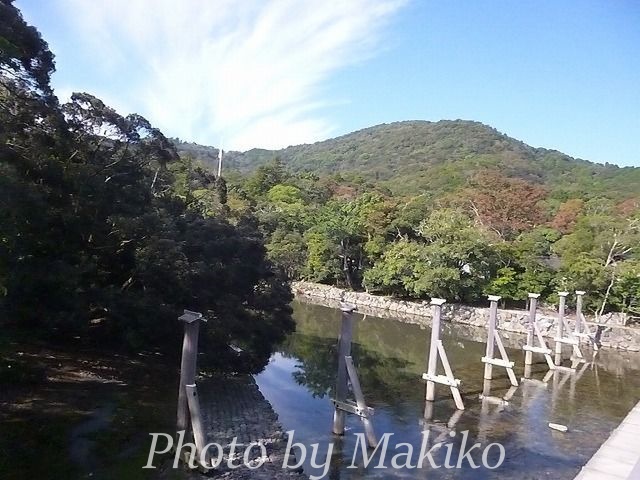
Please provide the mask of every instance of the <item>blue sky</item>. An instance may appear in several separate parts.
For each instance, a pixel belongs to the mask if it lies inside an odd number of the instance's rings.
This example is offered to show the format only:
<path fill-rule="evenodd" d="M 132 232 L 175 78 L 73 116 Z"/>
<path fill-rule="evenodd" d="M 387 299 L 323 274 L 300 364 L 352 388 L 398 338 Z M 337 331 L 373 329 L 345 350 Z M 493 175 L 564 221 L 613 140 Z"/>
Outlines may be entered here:
<path fill-rule="evenodd" d="M 78 0 L 16 0 L 26 19 L 40 30 L 58 59 L 53 84 L 62 98 L 74 90 L 94 93 L 122 113 L 139 112 L 169 135 L 232 149 L 273 148 L 320 140 L 376 124 L 401 120 L 467 119 L 481 121 L 531 145 L 557 149 L 571 155 L 595 161 L 640 166 L 640 1 L 501 0 L 352 0 L 348 1 L 312 0 L 235 1 L 111 0 L 107 2 Z"/>

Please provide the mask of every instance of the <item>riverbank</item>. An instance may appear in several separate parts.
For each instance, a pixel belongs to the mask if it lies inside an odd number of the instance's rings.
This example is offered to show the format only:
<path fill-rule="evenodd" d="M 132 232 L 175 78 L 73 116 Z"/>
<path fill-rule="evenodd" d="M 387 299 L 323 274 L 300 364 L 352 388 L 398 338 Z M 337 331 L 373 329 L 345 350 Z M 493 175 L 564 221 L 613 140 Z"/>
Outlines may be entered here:
<path fill-rule="evenodd" d="M 156 456 L 155 469 L 141 469 L 147 462 L 151 441 L 150 433 L 171 433 L 175 432 L 178 373 L 178 366 L 158 355 L 148 354 L 133 356 L 116 355 L 107 352 L 59 350 L 42 345 L 6 340 L 0 343 L 0 476 L 3 480 L 21 480 L 25 478 L 57 479 L 61 478 L 191 480 L 203 478 L 300 480 L 308 478 L 301 473 L 282 470 L 286 438 L 271 405 L 261 394 L 251 375 L 199 378 L 198 383 L 201 394 L 204 423 L 211 441 L 227 445 L 234 436 L 240 444 L 260 440 L 266 444 L 269 460 L 257 471 L 249 471 L 245 468 L 227 471 L 221 470 L 204 475 L 186 470 L 182 464 L 178 469 L 172 469 L 173 455 Z"/>
<path fill-rule="evenodd" d="M 156 355 L 125 356 L 116 354 L 85 351 L 81 348 L 62 350 L 39 344 L 5 340 L 0 349 L 0 470 L 0 477 L 6 480 L 30 478 L 52 479 L 56 478 L 135 479 L 160 478 L 157 472 L 141 470 L 149 450 L 149 432 L 171 431 L 175 423 L 175 370 L 168 367 L 164 358 Z"/>
<path fill-rule="evenodd" d="M 403 318 L 415 323 L 429 325 L 431 316 L 431 307 L 428 302 L 409 301 L 374 295 L 363 292 L 355 292 L 335 287 L 309 282 L 292 282 L 292 290 L 296 296 L 335 302 L 343 301 L 357 305 L 361 312 L 379 316 L 390 316 Z M 600 343 L 602 347 L 632 352 L 640 352 L 640 327 L 614 324 L 618 320 L 614 316 L 612 321 L 605 325 L 589 322 L 594 331 L 600 329 Z M 443 317 L 445 321 L 484 328 L 487 320 L 487 308 L 477 307 L 455 304 L 444 304 Z M 510 310 L 498 309 L 498 329 L 519 334 L 527 333 L 528 312 L 523 310 Z M 554 319 L 552 314 L 543 314 L 538 316 L 540 326 L 544 336 L 552 339 L 555 335 L 555 330 L 551 328 Z M 574 319 L 568 315 L 569 324 L 573 325 Z"/>

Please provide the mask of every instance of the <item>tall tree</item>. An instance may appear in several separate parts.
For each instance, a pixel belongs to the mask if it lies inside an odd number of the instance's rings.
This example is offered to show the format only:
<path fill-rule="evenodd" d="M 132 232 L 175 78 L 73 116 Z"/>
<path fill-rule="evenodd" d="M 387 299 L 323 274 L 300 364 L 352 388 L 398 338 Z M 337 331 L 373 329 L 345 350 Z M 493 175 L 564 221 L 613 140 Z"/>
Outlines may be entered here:
<path fill-rule="evenodd" d="M 521 232 L 532 228 L 545 222 L 545 215 L 539 203 L 546 195 L 546 189 L 538 185 L 532 184 L 521 179 L 507 177 L 496 171 L 490 170 L 478 174 L 473 178 L 470 187 L 466 193 L 467 198 L 472 210 L 476 216 L 477 221 L 482 225 L 493 230 L 503 238 L 511 238 Z"/>

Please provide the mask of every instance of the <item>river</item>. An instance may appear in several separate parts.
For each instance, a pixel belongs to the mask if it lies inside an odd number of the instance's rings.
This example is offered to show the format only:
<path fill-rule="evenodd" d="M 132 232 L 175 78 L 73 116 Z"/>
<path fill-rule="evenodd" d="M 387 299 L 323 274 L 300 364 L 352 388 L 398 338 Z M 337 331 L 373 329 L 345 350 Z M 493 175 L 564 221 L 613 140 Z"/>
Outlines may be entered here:
<path fill-rule="evenodd" d="M 575 374 L 556 371 L 545 384 L 524 382 L 513 392 L 507 405 L 490 404 L 479 399 L 483 389 L 483 365 L 479 360 L 484 354 L 483 332 L 473 327 L 445 324 L 441 337 L 456 377 L 460 379 L 466 409 L 458 414 L 447 387 L 438 385 L 431 418 L 425 418 L 425 382 L 420 378 L 426 367 L 430 331 L 427 327 L 390 318 L 356 315 L 352 353 L 368 405 L 376 410 L 372 421 L 378 437 L 390 432 L 387 453 L 380 464 L 382 448 L 367 467 L 357 443 L 357 433 L 364 432 L 360 420 L 349 414 L 345 437 L 334 437 L 331 432 L 333 405 L 331 401 L 336 380 L 337 360 L 337 339 L 340 326 L 340 310 L 295 300 L 293 304 L 297 329 L 281 346 L 268 365 L 256 378 L 261 391 L 274 408 L 286 430 L 293 430 L 293 440 L 308 446 L 317 443 L 316 467 L 312 466 L 310 447 L 303 466 L 306 473 L 332 479 L 427 478 L 450 479 L 536 479 L 571 480 L 640 398 L 640 355 L 602 352 L 593 360 L 579 366 Z M 494 366 L 494 379 L 491 383 L 491 396 L 502 397 L 508 393 L 509 385 L 505 370 Z M 424 461 L 422 468 L 415 468 L 425 435 L 429 431 L 425 445 L 430 449 L 437 442 L 443 442 L 442 448 L 433 451 L 434 464 Z M 523 351 L 508 347 L 509 358 L 515 362 L 518 379 L 522 376 Z M 532 377 L 541 381 L 548 371 L 543 359 L 537 358 Z M 482 445 L 460 462 L 461 468 L 444 468 L 458 463 L 458 459 L 476 441 Z M 482 450 L 492 443 L 500 444 L 504 450 L 504 461 L 498 466 L 500 451 L 495 445 L 487 449 L 485 467 L 482 463 Z M 567 425 L 566 434 L 549 428 L 549 422 Z M 391 460 L 395 455 L 412 451 L 412 455 L 397 458 L 398 467 L 394 468 Z M 520 339 L 512 334 L 507 343 L 514 346 Z M 331 453 L 326 475 L 324 466 L 330 447 Z M 461 445 L 466 435 L 466 446 Z"/>

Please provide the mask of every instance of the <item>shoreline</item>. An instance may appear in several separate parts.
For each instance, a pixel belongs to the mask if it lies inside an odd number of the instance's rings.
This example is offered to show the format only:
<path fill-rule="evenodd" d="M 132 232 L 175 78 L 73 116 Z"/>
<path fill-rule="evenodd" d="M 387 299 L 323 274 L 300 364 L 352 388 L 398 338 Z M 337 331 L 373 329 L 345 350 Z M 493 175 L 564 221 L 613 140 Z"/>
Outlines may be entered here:
<path fill-rule="evenodd" d="M 360 312 L 382 317 L 391 317 L 430 327 L 431 307 L 428 302 L 410 301 L 352 291 L 326 285 L 309 282 L 291 282 L 291 288 L 296 298 L 318 299 L 327 302 L 335 302 L 332 306 L 337 307 L 341 301 L 356 305 Z M 630 352 L 640 352 L 640 328 L 611 324 L 602 325 L 592 322 L 586 322 L 590 325 L 601 329 L 600 346 L 605 349 L 611 349 Z M 489 308 L 467 306 L 459 304 L 444 304 L 443 309 L 443 318 L 446 324 L 459 324 L 468 325 L 485 329 Z M 497 328 L 503 331 L 524 335 L 527 333 L 528 311 L 499 309 Z M 552 327 L 554 319 L 553 315 L 539 314 L 538 318 L 543 337 L 552 338 L 556 335 Z M 566 319 L 571 327 L 576 322 L 569 314 Z"/>

